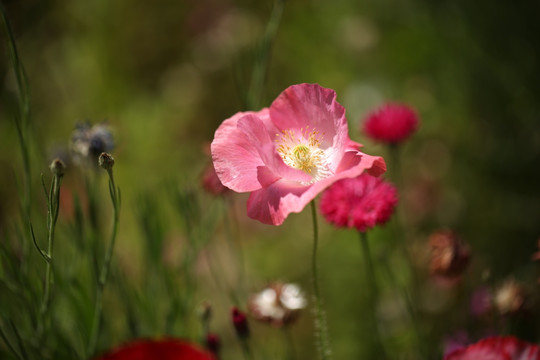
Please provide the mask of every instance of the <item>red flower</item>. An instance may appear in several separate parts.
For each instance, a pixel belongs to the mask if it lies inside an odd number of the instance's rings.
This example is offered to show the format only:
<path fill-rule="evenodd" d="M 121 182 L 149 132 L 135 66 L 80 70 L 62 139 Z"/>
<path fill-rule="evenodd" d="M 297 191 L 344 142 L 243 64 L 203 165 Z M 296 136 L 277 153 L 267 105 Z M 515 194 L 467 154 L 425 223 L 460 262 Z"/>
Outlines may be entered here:
<path fill-rule="evenodd" d="M 368 230 L 376 225 L 381 225 L 387 222 L 393 213 L 398 200 L 397 193 L 397 189 L 391 184 L 379 178 L 374 177 L 364 173 L 355 178 L 345 179 L 335 183 L 322 194 L 320 204 L 321 212 L 327 221 L 338 227 L 356 228 L 359 232 Z"/>
<path fill-rule="evenodd" d="M 514 337 L 509 336 L 507 337 L 492 337 L 484 339 L 467 347 L 456 350 L 445 356 L 444 360 L 540 360 L 540 347 L 520 340 Z"/>
<path fill-rule="evenodd" d="M 397 144 L 407 139 L 418 127 L 418 118 L 415 112 L 406 105 L 398 104 L 386 104 L 370 114 L 369 114 L 364 123 L 363 130 L 366 135 L 375 140 L 392 144 Z"/>
<path fill-rule="evenodd" d="M 165 360 L 215 360 L 216 358 L 209 353 L 186 341 L 177 339 L 162 339 L 158 340 L 144 339 L 140 339 L 123 345 L 116 349 L 98 358 L 97 360 L 152 360 L 156 359 Z"/>

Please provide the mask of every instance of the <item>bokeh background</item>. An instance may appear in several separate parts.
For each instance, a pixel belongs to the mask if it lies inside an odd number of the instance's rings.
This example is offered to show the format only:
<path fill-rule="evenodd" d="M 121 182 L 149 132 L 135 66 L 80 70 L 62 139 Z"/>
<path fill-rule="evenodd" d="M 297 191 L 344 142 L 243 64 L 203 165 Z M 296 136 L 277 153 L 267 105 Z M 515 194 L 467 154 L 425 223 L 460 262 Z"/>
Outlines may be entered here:
<path fill-rule="evenodd" d="M 441 358 L 446 336 L 465 330 L 473 341 L 485 330 L 469 314 L 469 296 L 479 285 L 494 286 L 511 275 L 526 283 L 534 305 L 538 264 L 530 261 L 540 235 L 540 41 L 539 1 L 398 0 L 287 0 L 267 57 L 268 66 L 261 98 L 251 102 L 255 110 L 269 103 L 290 84 L 308 82 L 334 89 L 347 111 L 351 138 L 364 144 L 366 153 L 386 156 L 389 172 L 400 187 L 400 217 L 408 230 L 403 234 L 395 221 L 369 235 L 376 261 L 389 263 L 405 285 L 420 278 L 415 300 L 421 316 L 422 339 L 432 359 Z M 209 163 L 208 146 L 219 123 L 238 111 L 247 110 L 245 98 L 251 72 L 260 55 L 257 51 L 272 13 L 274 2 L 221 0 L 13 1 L 2 1 L 12 26 L 31 89 L 31 148 L 34 222 L 39 223 L 46 211 L 38 176 L 56 155 L 66 153 L 74 126 L 79 122 L 108 122 L 115 135 L 116 181 L 122 190 L 123 206 L 114 265 L 125 278 L 116 277 L 105 300 L 110 325 L 99 345 L 102 350 L 133 337 L 164 335 L 159 317 L 170 298 L 165 291 L 153 290 L 144 261 L 147 242 L 141 224 L 153 214 L 162 228 L 163 262 L 177 263 L 187 247 L 182 225 L 168 188 L 191 189 L 200 194 L 200 212 L 217 216 L 210 243 L 200 252 L 193 266 L 197 284 L 191 316 L 171 332 L 197 340 L 201 332 L 194 306 L 205 298 L 214 306 L 212 329 L 222 337 L 224 359 L 239 359 L 240 350 L 229 321 L 230 299 L 211 275 L 207 262 L 214 261 L 221 275 L 237 288 L 236 276 L 241 270 L 237 254 L 224 242 L 225 222 L 236 223 L 234 235 L 242 244 L 246 277 L 244 296 L 277 279 L 299 283 L 310 294 L 311 219 L 308 211 L 291 217 L 280 227 L 263 226 L 245 215 L 246 195 L 229 194 L 225 202 L 200 192 L 200 174 Z M 322 292 L 335 359 L 377 358 L 362 340 L 367 334 L 364 269 L 356 233 L 332 228 L 321 219 L 320 270 Z M 0 62 L 0 169 L 0 229 L 5 240 L 18 220 L 20 203 L 16 188 L 23 170 L 13 120 L 17 92 L 3 32 Z M 367 139 L 360 130 L 365 115 L 387 101 L 406 102 L 418 112 L 422 127 L 400 151 L 401 174 L 394 173 L 388 149 Z M 451 227 L 472 249 L 471 263 L 459 286 L 440 286 L 429 279 L 427 238 L 432 231 Z M 379 271 L 382 296 L 378 311 L 386 344 L 396 359 L 414 359 L 420 356 L 411 322 L 394 286 Z M 76 166 L 69 163 L 64 185 L 65 211 L 61 214 L 56 244 L 59 264 L 75 255 L 71 232 L 70 196 L 83 190 Z M 261 359 L 282 359 L 282 331 L 251 321 L 253 345 Z M 290 330 L 300 359 L 315 358 L 311 313 L 308 309 Z M 537 313 L 532 305 L 528 318 L 513 329 L 491 327 L 493 333 L 516 332 L 525 339 L 538 342 Z M 125 315 L 126 302 L 133 303 L 140 324 L 138 334 L 129 333 Z M 110 222 L 109 198 L 102 175 L 102 222 L 106 233 Z M 136 289 L 137 296 L 125 299 L 114 290 L 122 280 Z M 406 241 L 415 261 L 411 272 L 399 249 L 399 241 Z M 76 322 L 74 313 L 57 311 L 67 328 Z"/>

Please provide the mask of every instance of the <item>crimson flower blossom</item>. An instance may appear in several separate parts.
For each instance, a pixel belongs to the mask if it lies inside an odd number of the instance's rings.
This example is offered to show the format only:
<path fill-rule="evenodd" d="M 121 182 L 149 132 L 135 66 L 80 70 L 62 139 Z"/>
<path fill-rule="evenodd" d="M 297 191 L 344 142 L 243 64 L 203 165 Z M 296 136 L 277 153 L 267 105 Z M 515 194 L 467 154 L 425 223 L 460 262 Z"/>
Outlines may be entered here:
<path fill-rule="evenodd" d="M 364 123 L 363 130 L 366 135 L 375 140 L 392 144 L 397 144 L 407 139 L 418 127 L 418 118 L 415 112 L 406 105 L 389 103 L 384 105 L 375 111 L 368 115 Z"/>
<path fill-rule="evenodd" d="M 454 351 L 445 356 L 443 360 L 540 360 L 540 346 L 528 343 L 511 336 L 505 337 L 493 337 L 487 338 L 469 346 Z"/>
<path fill-rule="evenodd" d="M 335 183 L 324 192 L 321 197 L 320 206 L 321 212 L 327 221 L 338 227 L 342 227 L 355 228 L 359 231 L 365 232 L 377 225 L 382 225 L 386 223 L 394 212 L 398 199 L 397 190 L 391 183 L 364 173 L 355 178 L 345 179 Z"/>
<path fill-rule="evenodd" d="M 348 135 L 348 128 L 344 109 L 336 100 L 336 94 L 334 90 L 324 88 L 316 84 L 300 84 L 291 86 L 281 93 L 269 108 L 265 108 L 257 112 L 240 112 L 225 120 L 218 128 L 211 146 L 211 151 L 216 173 L 224 185 L 237 192 L 251 192 L 247 205 L 248 216 L 266 224 L 281 225 L 290 213 L 298 213 L 323 190 L 340 179 L 355 177 L 366 171 L 375 176 L 381 175 L 387 168 L 382 158 L 365 154 L 359 151 L 361 145 L 351 140 Z"/>
<path fill-rule="evenodd" d="M 156 359 L 165 360 L 217 360 L 214 356 L 209 353 L 190 343 L 183 340 L 175 339 L 162 339 L 158 340 L 144 339 L 140 339 L 123 345 L 116 349 L 96 359 L 99 360 L 152 360 Z"/>

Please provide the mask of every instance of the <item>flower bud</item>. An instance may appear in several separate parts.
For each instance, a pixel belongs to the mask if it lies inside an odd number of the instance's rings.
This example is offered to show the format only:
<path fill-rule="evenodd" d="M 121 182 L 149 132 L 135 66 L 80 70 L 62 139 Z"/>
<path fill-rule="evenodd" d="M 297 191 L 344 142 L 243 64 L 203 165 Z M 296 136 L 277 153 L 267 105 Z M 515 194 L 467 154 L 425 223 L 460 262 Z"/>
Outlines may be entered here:
<path fill-rule="evenodd" d="M 246 314 L 242 312 L 237 308 L 233 307 L 231 312 L 232 314 L 232 321 L 235 329 L 238 336 L 242 338 L 247 338 L 249 335 L 249 328 L 248 326 Z"/>
<path fill-rule="evenodd" d="M 101 167 L 106 170 L 111 170 L 113 167 L 115 161 L 114 160 L 114 159 L 110 154 L 103 152 L 99 157 L 98 163 L 100 167 Z"/>
<path fill-rule="evenodd" d="M 53 175 L 61 177 L 64 175 L 65 171 L 65 165 L 63 161 L 57 158 L 56 159 L 52 161 L 51 165 L 49 166 L 51 171 Z"/>
<path fill-rule="evenodd" d="M 209 322 L 212 316 L 212 308 L 209 302 L 205 301 L 203 301 L 199 306 L 198 310 L 197 312 L 200 318 L 203 322 Z"/>
<path fill-rule="evenodd" d="M 219 353 L 221 346 L 221 342 L 220 337 L 216 334 L 212 333 L 208 333 L 206 336 L 205 343 L 206 348 L 210 351 L 217 356 Z"/>
<path fill-rule="evenodd" d="M 230 189 L 224 186 L 221 182 L 215 171 L 214 167 L 211 165 L 206 168 L 202 174 L 201 180 L 203 188 L 209 193 L 215 196 L 223 195 L 230 191 Z"/>

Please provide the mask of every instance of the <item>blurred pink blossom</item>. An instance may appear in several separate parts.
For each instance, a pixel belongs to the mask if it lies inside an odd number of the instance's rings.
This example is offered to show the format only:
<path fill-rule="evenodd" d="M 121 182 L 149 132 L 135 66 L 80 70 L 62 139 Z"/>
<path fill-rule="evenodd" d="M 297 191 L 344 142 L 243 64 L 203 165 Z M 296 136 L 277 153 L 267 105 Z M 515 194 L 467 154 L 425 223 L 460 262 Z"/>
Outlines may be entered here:
<path fill-rule="evenodd" d="M 326 220 L 338 227 L 342 227 L 355 228 L 359 231 L 366 231 L 377 225 L 381 225 L 387 222 L 394 212 L 398 199 L 397 190 L 391 183 L 364 173 L 355 178 L 344 179 L 335 183 L 324 192 L 321 197 L 320 206 L 321 212 Z"/>
<path fill-rule="evenodd" d="M 366 135 L 375 140 L 392 144 L 396 144 L 405 140 L 417 129 L 419 121 L 415 112 L 407 106 L 402 104 L 390 104 L 384 105 L 375 111 L 369 114 L 364 123 L 363 130 Z"/>
<path fill-rule="evenodd" d="M 493 337 L 487 338 L 467 347 L 455 350 L 444 357 L 444 360 L 540 360 L 540 347 L 520 340 L 514 337 L 509 336 L 507 337 Z"/>
<path fill-rule="evenodd" d="M 344 109 L 336 100 L 336 94 L 334 90 L 324 88 L 316 84 L 302 84 L 291 86 L 281 93 L 270 107 L 257 112 L 241 112 L 224 121 L 217 130 L 211 146 L 211 151 L 217 175 L 225 186 L 237 192 L 251 192 L 247 205 L 248 216 L 267 224 L 280 225 L 290 213 L 298 213 L 323 190 L 338 180 L 355 177 L 366 171 L 375 176 L 382 174 L 387 169 L 384 160 L 380 157 L 367 155 L 359 151 L 361 145 L 349 139 Z"/>

